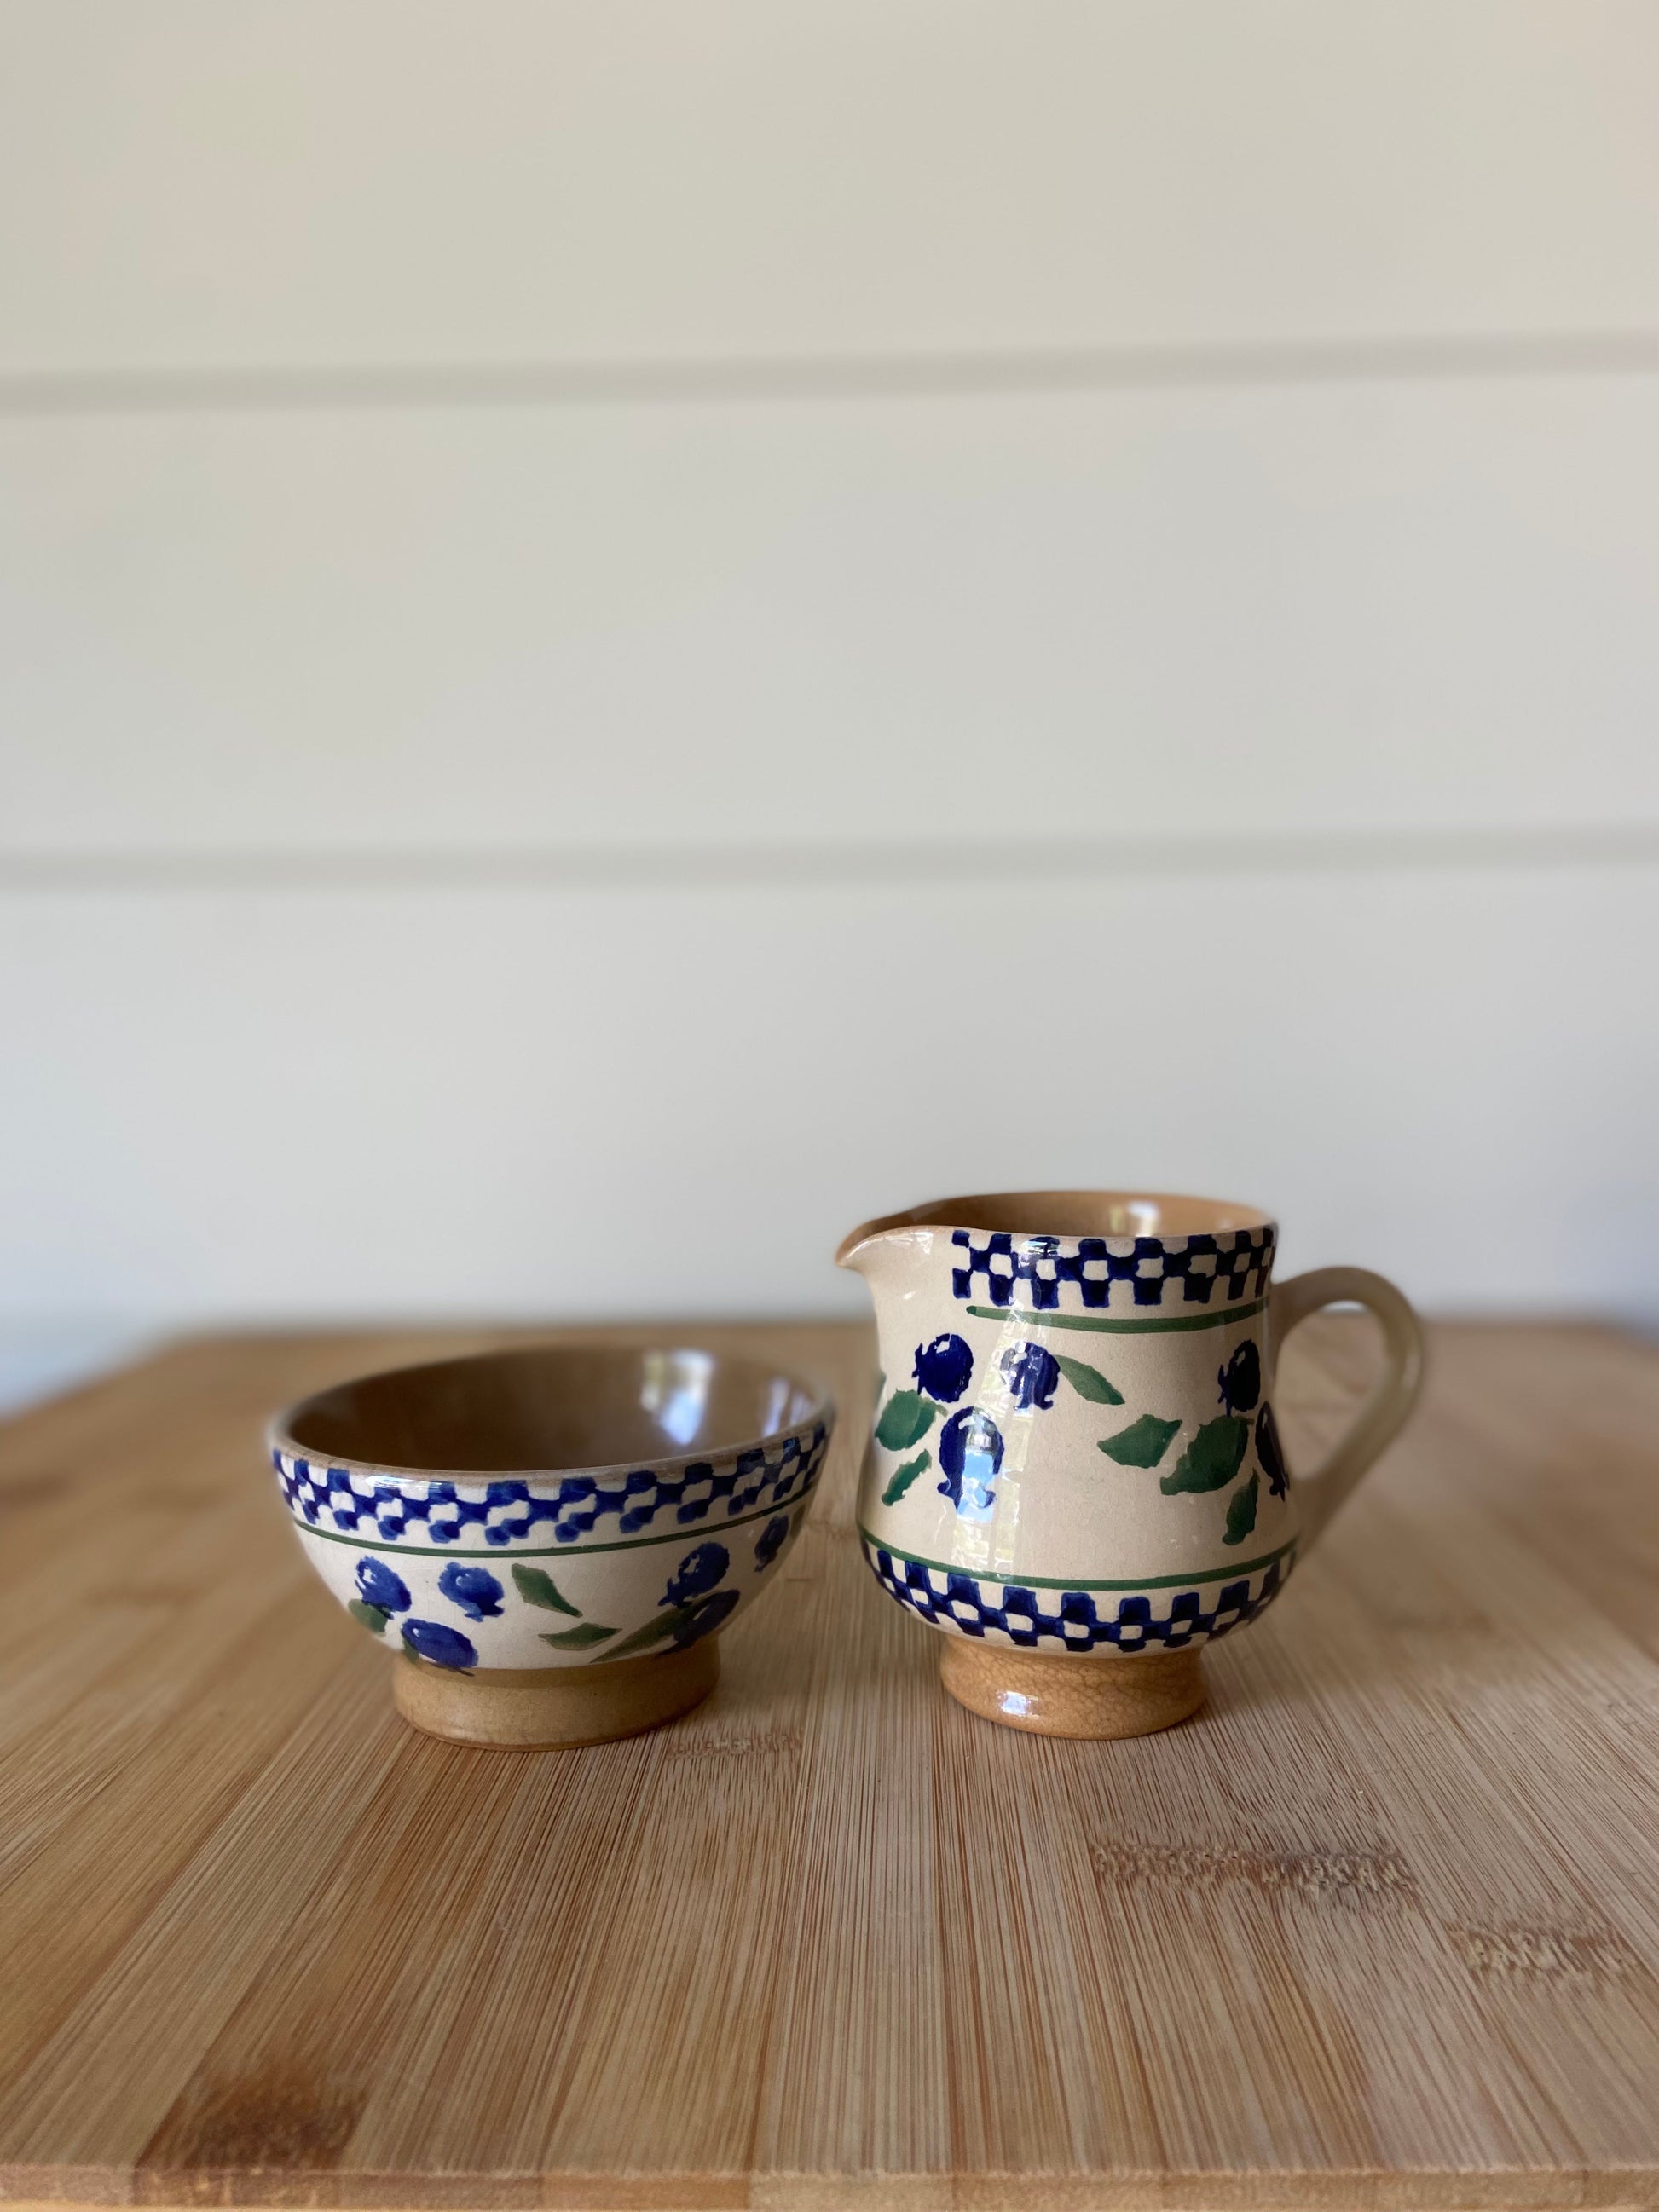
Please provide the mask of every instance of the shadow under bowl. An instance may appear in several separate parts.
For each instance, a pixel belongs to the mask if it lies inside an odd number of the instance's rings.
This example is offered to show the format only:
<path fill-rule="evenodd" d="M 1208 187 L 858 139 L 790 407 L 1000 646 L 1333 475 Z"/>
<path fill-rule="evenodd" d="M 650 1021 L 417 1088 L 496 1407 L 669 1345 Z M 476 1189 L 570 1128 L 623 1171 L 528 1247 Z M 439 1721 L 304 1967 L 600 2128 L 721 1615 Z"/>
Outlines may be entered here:
<path fill-rule="evenodd" d="M 313 1567 L 365 1630 L 399 1649 L 395 1701 L 415 1726 L 453 1741 L 515 1749 L 574 1745 L 633 1734 L 690 1709 L 714 1686 L 717 1633 L 770 1582 L 805 1521 L 835 1421 L 834 1405 L 814 1386 L 760 1363 L 695 1348 L 645 1349 L 566 1344 L 518 1348 L 379 1373 L 318 1393 L 274 1419 L 266 1439 L 289 1512 Z"/>

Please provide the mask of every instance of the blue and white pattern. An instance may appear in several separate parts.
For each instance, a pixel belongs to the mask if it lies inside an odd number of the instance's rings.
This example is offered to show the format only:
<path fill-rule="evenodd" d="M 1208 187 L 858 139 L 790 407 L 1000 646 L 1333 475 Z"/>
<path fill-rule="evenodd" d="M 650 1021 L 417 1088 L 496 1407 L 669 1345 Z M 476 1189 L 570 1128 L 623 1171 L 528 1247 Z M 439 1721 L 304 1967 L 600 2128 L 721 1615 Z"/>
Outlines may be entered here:
<path fill-rule="evenodd" d="M 820 1424 L 767 1448 L 751 1447 L 726 1462 L 696 1462 L 671 1472 L 639 1468 L 609 1482 L 583 1474 L 537 1482 L 511 1476 L 470 1486 L 438 1479 L 367 1474 L 274 1450 L 271 1457 L 289 1512 L 296 1521 L 326 1532 L 369 1538 L 395 1549 L 403 1539 L 422 1550 L 478 1540 L 503 1551 L 550 1534 L 557 1544 L 573 1544 L 613 1518 L 616 1535 L 625 1537 L 663 1527 L 722 1522 L 795 1502 L 811 1491 L 820 1471 L 828 1439 L 827 1426 Z"/>
<path fill-rule="evenodd" d="M 1214 1639 L 1255 1618 L 1279 1593 L 1294 1562 L 1291 1550 L 1251 1574 L 1182 1589 L 1130 1594 L 1038 1589 L 978 1578 L 961 1571 L 933 1566 L 895 1554 L 865 1538 L 865 1556 L 885 1590 L 932 1626 L 947 1632 L 1000 1641 L 1021 1648 L 1058 1653 L 1174 1651 Z"/>
<path fill-rule="evenodd" d="M 1258 1230 L 1167 1237 L 1031 1237 L 1018 1238 L 1006 1231 L 988 1232 L 980 1239 L 965 1229 L 953 1231 L 952 1243 L 963 1255 L 952 1270 L 952 1292 L 957 1301 L 979 1300 L 1001 1309 L 1017 1305 L 1042 1311 L 1200 1306 L 1219 1308 L 1250 1301 L 1264 1294 L 1273 1263 L 1275 1231 L 1267 1224 Z"/>
<path fill-rule="evenodd" d="M 601 1664 L 679 1651 L 717 1630 L 765 1583 L 799 1532 L 805 1506 L 764 1520 L 752 1547 L 745 1536 L 737 1550 L 706 1536 L 689 1547 L 682 1537 L 596 1547 L 556 1557 L 557 1580 L 544 1565 L 516 1555 L 501 1563 L 506 1571 L 439 1553 L 396 1552 L 396 1564 L 318 1528 L 306 1529 L 303 1540 L 325 1581 L 362 1627 L 390 1644 L 400 1638 L 410 1656 L 448 1669 Z"/>

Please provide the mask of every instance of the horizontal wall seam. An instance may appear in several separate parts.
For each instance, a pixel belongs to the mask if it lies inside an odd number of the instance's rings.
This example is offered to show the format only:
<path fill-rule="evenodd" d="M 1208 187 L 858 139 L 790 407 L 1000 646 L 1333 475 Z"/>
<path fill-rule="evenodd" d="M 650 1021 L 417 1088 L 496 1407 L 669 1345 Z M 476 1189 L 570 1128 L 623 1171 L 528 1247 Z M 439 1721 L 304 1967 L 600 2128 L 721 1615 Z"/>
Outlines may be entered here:
<path fill-rule="evenodd" d="M 912 844 L 774 842 L 656 848 L 642 844 L 570 848 L 295 848 L 11 852 L 0 855 L 0 894 L 369 891 L 736 890 L 877 885 L 892 889 L 992 879 L 1109 881 L 1153 876 L 1199 878 L 1650 866 L 1659 865 L 1659 822 L 1649 823 L 1495 830 L 1166 836 L 1099 842 L 933 836 Z"/>
<path fill-rule="evenodd" d="M 370 408 L 501 408 L 675 402 L 915 398 L 1376 381 L 1659 374 L 1659 331 L 1639 330 L 1562 334 L 1533 333 L 1010 350 L 965 349 L 933 353 L 509 363 L 384 364 L 46 370 L 0 374 L 0 416 L 310 411 Z"/>

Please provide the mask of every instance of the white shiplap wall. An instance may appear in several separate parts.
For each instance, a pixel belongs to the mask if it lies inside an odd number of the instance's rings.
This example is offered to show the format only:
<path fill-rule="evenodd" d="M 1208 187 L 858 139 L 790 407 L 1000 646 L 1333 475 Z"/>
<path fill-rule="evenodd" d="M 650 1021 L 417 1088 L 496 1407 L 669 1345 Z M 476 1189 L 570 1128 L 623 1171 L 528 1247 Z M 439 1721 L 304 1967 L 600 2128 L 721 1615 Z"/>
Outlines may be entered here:
<path fill-rule="evenodd" d="M 0 37 L 0 1322 L 306 1314 L 741 1311 L 856 1303 L 826 1253 L 857 1217 L 951 1187 L 1128 1179 L 1237 1193 L 1281 1211 L 1290 1264 L 1349 1257 L 1387 1267 L 1428 1304 L 1658 1310 L 1659 501 L 1659 9 L 1642 4 L 394 4 L 394 0 L 9 0 Z"/>

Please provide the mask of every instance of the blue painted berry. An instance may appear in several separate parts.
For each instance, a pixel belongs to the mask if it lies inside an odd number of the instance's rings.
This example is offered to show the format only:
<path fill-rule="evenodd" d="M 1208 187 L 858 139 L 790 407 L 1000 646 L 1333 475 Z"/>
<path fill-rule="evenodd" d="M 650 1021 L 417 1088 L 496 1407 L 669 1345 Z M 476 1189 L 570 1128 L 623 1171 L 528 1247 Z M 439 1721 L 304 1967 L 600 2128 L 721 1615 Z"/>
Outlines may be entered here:
<path fill-rule="evenodd" d="M 478 1662 L 476 1648 L 465 1635 L 442 1624 L 410 1618 L 401 1624 L 402 1637 L 421 1656 L 441 1666 L 456 1669 L 471 1668 Z"/>
<path fill-rule="evenodd" d="M 969 1519 L 988 1519 L 996 1494 L 989 1485 L 1002 1464 L 1004 1441 L 996 1424 L 981 1410 L 965 1409 L 947 1421 L 939 1437 L 939 1463 L 945 1480 L 937 1486 L 939 1492 L 950 1498 L 958 1514 Z"/>
<path fill-rule="evenodd" d="M 438 1577 L 441 1593 L 459 1607 L 466 1617 L 475 1621 L 500 1615 L 502 1610 L 503 1586 L 488 1569 L 451 1561 Z"/>
<path fill-rule="evenodd" d="M 1259 1349 L 1254 1340 L 1247 1340 L 1239 1345 L 1225 1365 L 1218 1371 L 1220 1401 L 1229 1412 L 1237 1414 L 1248 1413 L 1256 1406 L 1261 1392 L 1261 1363 Z"/>
<path fill-rule="evenodd" d="M 739 1602 L 739 1593 L 734 1590 L 721 1590 L 699 1601 L 675 1632 L 672 1639 L 675 1647 L 683 1649 L 717 1630 Z"/>
<path fill-rule="evenodd" d="M 1270 1492 L 1275 1498 L 1285 1498 L 1288 1490 L 1288 1474 L 1271 1404 L 1264 1401 L 1258 1414 L 1255 1427 L 1255 1443 L 1258 1459 L 1267 1478 Z"/>
<path fill-rule="evenodd" d="M 778 1554 L 788 1534 L 789 1521 L 787 1515 L 780 1515 L 769 1521 L 756 1544 L 755 1555 L 757 1571 L 763 1571 L 770 1565 Z"/>
<path fill-rule="evenodd" d="M 1001 1356 L 1000 1370 L 1013 1397 L 1014 1408 L 1020 1411 L 1050 1408 L 1061 1372 L 1054 1355 L 1036 1342 L 1012 1346 Z"/>
<path fill-rule="evenodd" d="M 364 1557 L 357 1564 L 356 1577 L 358 1592 L 364 1601 L 389 1613 L 404 1611 L 411 1602 L 410 1592 L 402 1579 L 380 1560 L 372 1555 Z"/>
<path fill-rule="evenodd" d="M 973 1352 L 963 1338 L 953 1334 L 940 1334 L 927 1344 L 915 1348 L 914 1376 L 921 1390 L 939 1403 L 954 1403 L 961 1398 L 972 1379 Z"/>
<path fill-rule="evenodd" d="M 729 1564 L 729 1555 L 725 1547 L 717 1542 L 708 1542 L 696 1547 L 683 1559 L 677 1571 L 670 1579 L 659 1606 L 681 1606 L 714 1589 L 726 1575 Z"/>

